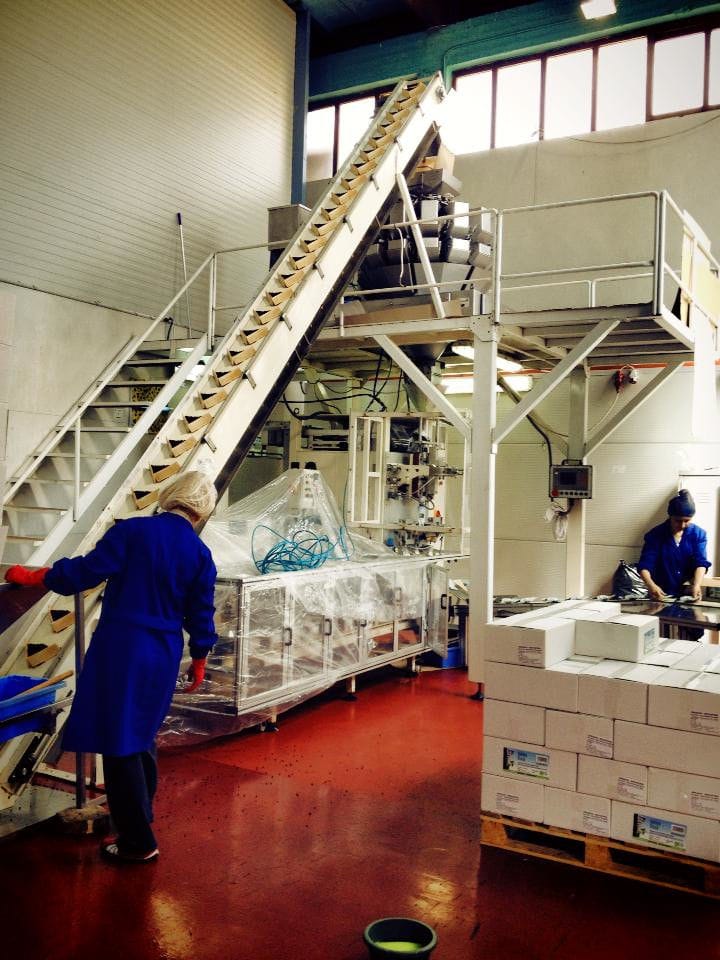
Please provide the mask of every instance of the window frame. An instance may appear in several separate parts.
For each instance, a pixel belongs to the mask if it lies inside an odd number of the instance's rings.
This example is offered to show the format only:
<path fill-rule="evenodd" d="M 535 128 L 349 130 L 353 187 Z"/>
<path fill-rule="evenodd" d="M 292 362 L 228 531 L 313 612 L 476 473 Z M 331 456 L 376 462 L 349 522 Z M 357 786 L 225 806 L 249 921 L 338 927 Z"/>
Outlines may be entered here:
<path fill-rule="evenodd" d="M 659 120 L 691 115 L 720 109 L 720 103 L 710 103 L 710 56 L 712 31 L 720 28 L 720 14 L 711 14 L 700 17 L 692 17 L 654 28 L 609 34 L 596 40 L 556 46 L 551 49 L 479 63 L 453 73 L 453 89 L 459 78 L 489 71 L 491 76 L 490 150 L 496 150 L 498 71 L 504 67 L 536 60 L 540 60 L 540 103 L 538 139 L 526 143 L 545 142 L 547 59 L 563 54 L 590 49 L 592 54 L 590 129 L 587 133 L 570 135 L 571 139 L 595 133 L 623 129 L 623 127 L 604 127 L 599 132 L 597 127 L 598 62 L 600 49 L 608 45 L 638 39 L 646 39 L 647 43 L 644 119 L 638 122 L 644 124 Z M 705 33 L 704 50 L 703 103 L 700 107 L 665 113 L 652 114 L 655 43 L 665 40 L 697 33 Z M 334 110 L 334 131 L 332 157 L 333 176 L 337 173 L 338 167 L 340 105 L 374 96 L 377 106 L 394 87 L 383 85 L 347 96 L 314 101 L 308 109 L 313 111 L 333 106 Z"/>

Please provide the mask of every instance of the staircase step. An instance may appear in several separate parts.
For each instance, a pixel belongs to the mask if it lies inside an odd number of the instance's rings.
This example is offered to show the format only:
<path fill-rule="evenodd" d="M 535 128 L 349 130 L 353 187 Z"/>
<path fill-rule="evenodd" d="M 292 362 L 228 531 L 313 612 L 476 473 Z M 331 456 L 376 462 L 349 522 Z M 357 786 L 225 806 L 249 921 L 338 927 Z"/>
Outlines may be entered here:
<path fill-rule="evenodd" d="M 141 358 L 135 357 L 126 361 L 123 365 L 124 367 L 163 366 L 168 366 L 177 367 L 184 361 L 180 358 L 170 358 L 172 357 L 162 358 L 155 357 Z"/>
<path fill-rule="evenodd" d="M 128 388 L 153 386 L 160 387 L 164 386 L 168 381 L 165 379 L 148 379 L 136 378 L 132 379 L 110 381 L 106 386 L 108 388 Z"/>
<path fill-rule="evenodd" d="M 12 501 L 5 504 L 3 508 L 7 513 L 14 512 L 32 513 L 43 512 L 54 513 L 62 515 L 66 514 L 69 508 L 65 507 L 59 507 L 32 505 L 15 505 Z"/>
<path fill-rule="evenodd" d="M 103 434 L 126 434 L 130 432 L 132 428 L 131 426 L 123 427 L 107 426 L 81 426 L 81 433 L 86 433 L 90 434 L 94 433 Z"/>
<path fill-rule="evenodd" d="M 65 479 L 61 478 L 48 478 L 31 475 L 23 482 L 23 486 L 29 484 L 58 485 L 68 487 L 72 486 L 74 482 L 74 478 L 70 477 Z M 90 481 L 90 479 L 80 479 L 81 486 L 86 486 Z M 15 481 L 11 479 L 10 483 L 14 483 Z"/>
<path fill-rule="evenodd" d="M 100 408 L 115 409 L 146 408 L 151 405 L 151 401 L 99 401 L 89 404 L 88 409 Z"/>
<path fill-rule="evenodd" d="M 320 211 L 321 215 L 331 221 L 336 220 L 344 216 L 347 211 L 345 205 L 338 205 L 330 209 L 323 209 Z"/>
<path fill-rule="evenodd" d="M 150 465 L 150 472 L 154 483 L 159 483 L 171 476 L 181 471 L 181 466 L 176 459 L 175 461 L 165 464 L 154 464 Z"/>
<path fill-rule="evenodd" d="M 75 454 L 73 453 L 53 452 L 46 455 L 43 459 L 68 459 L 75 460 Z M 88 454 L 82 453 L 80 460 L 93 459 L 105 460 L 109 459 L 110 454 Z"/>

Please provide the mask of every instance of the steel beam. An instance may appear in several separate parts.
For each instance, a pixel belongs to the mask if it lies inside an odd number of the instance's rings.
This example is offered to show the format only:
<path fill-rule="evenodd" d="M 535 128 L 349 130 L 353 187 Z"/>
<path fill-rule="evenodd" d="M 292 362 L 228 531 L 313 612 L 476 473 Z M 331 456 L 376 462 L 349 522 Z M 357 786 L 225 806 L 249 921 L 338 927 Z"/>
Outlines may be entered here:
<path fill-rule="evenodd" d="M 495 432 L 494 441 L 497 445 L 546 397 L 550 394 L 559 383 L 563 381 L 568 374 L 591 353 L 618 324 L 620 320 L 604 320 L 597 324 L 592 331 L 585 336 L 550 373 L 546 374 L 515 408 Z"/>

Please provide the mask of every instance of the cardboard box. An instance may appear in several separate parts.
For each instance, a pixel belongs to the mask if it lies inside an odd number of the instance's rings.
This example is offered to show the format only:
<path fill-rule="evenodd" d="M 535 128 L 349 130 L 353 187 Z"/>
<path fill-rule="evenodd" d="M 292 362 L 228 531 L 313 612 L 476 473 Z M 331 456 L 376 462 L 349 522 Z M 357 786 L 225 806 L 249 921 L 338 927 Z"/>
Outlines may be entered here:
<path fill-rule="evenodd" d="M 645 805 L 648 801 L 648 767 L 595 757 L 580 755 L 578 759 L 578 792 L 605 797 L 612 800 L 637 803 Z"/>
<path fill-rule="evenodd" d="M 608 614 L 608 617 L 618 616 L 622 614 L 622 603 L 615 601 L 582 601 L 582 606 L 578 609 L 596 611 Z"/>
<path fill-rule="evenodd" d="M 573 713 L 548 710 L 546 714 L 546 723 L 545 744 L 552 748 L 611 759 L 613 755 L 613 721 L 605 717 L 592 716 L 580 713 Z"/>
<path fill-rule="evenodd" d="M 587 667 L 578 678 L 578 711 L 585 714 L 645 723 L 647 718 L 648 684 L 663 671 L 663 667 L 631 664 L 623 661 L 611 660 L 604 660 L 596 665 Z"/>
<path fill-rule="evenodd" d="M 657 849 L 685 854 L 694 857 L 715 861 L 720 860 L 720 822 L 664 809 L 612 801 L 611 824 L 611 836 L 616 839 Z"/>
<path fill-rule="evenodd" d="M 648 712 L 648 724 L 710 735 L 720 736 L 720 674 L 708 673 L 699 673 L 693 674 L 683 670 L 672 669 L 659 676 L 649 687 Z"/>
<path fill-rule="evenodd" d="M 718 737 L 617 720 L 615 726 L 614 759 L 623 761 L 715 778 L 720 778 L 720 741 Z"/>
<path fill-rule="evenodd" d="M 484 690 L 487 698 L 575 712 L 577 708 L 578 678 L 577 674 L 558 670 L 557 665 L 547 670 L 538 670 L 534 668 L 488 661 L 485 666 L 485 677 Z"/>
<path fill-rule="evenodd" d="M 569 830 L 608 837 L 610 833 L 611 801 L 602 797 L 570 792 L 545 786 L 544 823 Z"/>
<path fill-rule="evenodd" d="M 485 736 L 514 739 L 540 745 L 545 743 L 545 708 L 496 700 L 486 699 L 483 708 L 483 731 Z"/>
<path fill-rule="evenodd" d="M 677 663 L 690 654 L 697 648 L 697 641 L 675 640 L 666 640 L 661 642 L 654 652 L 642 658 L 642 662 L 650 665 L 663 666 L 669 668 L 676 667 Z"/>
<path fill-rule="evenodd" d="M 530 781 L 524 782 L 513 779 L 483 773 L 481 784 L 481 809 L 485 811 L 537 822 L 542 822 L 544 810 L 544 785 Z"/>
<path fill-rule="evenodd" d="M 485 736 L 483 740 L 483 773 L 523 780 L 529 780 L 571 791 L 576 790 L 577 776 L 577 754 L 554 750 L 534 744 L 503 738 L 494 738 Z"/>
<path fill-rule="evenodd" d="M 578 621 L 588 621 L 600 623 L 605 622 L 619 615 L 619 612 L 597 610 L 593 608 L 583 607 L 573 609 L 562 612 L 564 617 Z"/>
<path fill-rule="evenodd" d="M 648 771 L 648 804 L 654 806 L 711 819 L 720 819 L 720 779 L 665 770 L 650 767 Z"/>
<path fill-rule="evenodd" d="M 712 672 L 720 672 L 720 648 L 714 644 L 710 645 L 696 642 L 694 644 L 695 649 L 687 655 L 678 660 L 674 665 L 673 669 L 693 672 L 699 672 L 705 670 Z"/>
<path fill-rule="evenodd" d="M 575 625 L 573 621 L 559 618 L 549 617 L 520 624 L 492 624 L 485 627 L 484 644 L 485 660 L 495 661 L 539 668 L 545 668 L 572 655 L 574 651 L 575 633 Z"/>
<path fill-rule="evenodd" d="M 580 619 L 576 621 L 575 653 L 579 654 L 604 657 L 617 660 L 637 662 L 654 652 L 660 642 L 658 617 L 630 614 L 626 614 L 606 620 Z"/>

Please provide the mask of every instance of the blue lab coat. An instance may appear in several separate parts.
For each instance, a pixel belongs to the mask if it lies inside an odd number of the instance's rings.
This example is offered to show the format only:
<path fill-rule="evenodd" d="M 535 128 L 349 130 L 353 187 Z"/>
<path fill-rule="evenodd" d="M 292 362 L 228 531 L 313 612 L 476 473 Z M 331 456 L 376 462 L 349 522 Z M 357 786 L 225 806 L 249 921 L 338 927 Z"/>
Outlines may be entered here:
<path fill-rule="evenodd" d="M 653 579 L 667 595 L 676 596 L 683 594 L 683 584 L 691 580 L 696 568 L 703 566 L 707 569 L 712 565 L 706 556 L 707 546 L 707 535 L 701 527 L 691 524 L 685 528 L 679 544 L 675 542 L 669 519 L 652 529 L 645 535 L 643 548 L 638 564 L 638 570 L 647 569 Z"/>
<path fill-rule="evenodd" d="M 125 519 L 112 526 L 86 556 L 59 559 L 46 574 L 45 583 L 55 593 L 69 595 L 94 587 L 106 580 L 100 618 L 90 642 L 63 738 L 64 749 L 122 756 L 150 749 L 168 710 L 177 680 L 183 649 L 183 627 L 189 635 L 191 656 L 204 657 L 217 639 L 213 621 L 216 571 L 209 549 L 198 537 L 189 521 L 179 514 L 163 513 L 154 516 Z"/>

